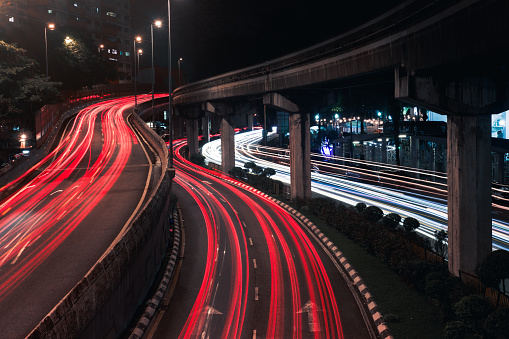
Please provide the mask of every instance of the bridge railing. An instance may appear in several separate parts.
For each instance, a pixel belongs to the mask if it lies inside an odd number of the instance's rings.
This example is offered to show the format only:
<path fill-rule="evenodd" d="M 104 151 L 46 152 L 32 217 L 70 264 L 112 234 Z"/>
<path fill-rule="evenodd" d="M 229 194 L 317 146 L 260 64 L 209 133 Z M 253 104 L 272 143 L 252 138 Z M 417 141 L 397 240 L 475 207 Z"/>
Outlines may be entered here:
<path fill-rule="evenodd" d="M 91 89 L 87 89 L 71 92 L 66 92 L 62 93 L 62 102 L 55 104 L 50 104 L 43 107 L 35 114 L 36 142 L 36 148 L 41 147 L 49 135 L 51 131 L 66 110 L 85 103 L 90 102 L 134 94 L 134 84 L 129 83 L 127 84 L 101 85 Z M 146 84 L 139 84 L 138 93 L 146 93 L 151 91 L 151 86 Z"/>
<path fill-rule="evenodd" d="M 179 104 L 179 96 L 204 89 L 229 83 L 242 81 L 268 75 L 273 72 L 280 72 L 292 68 L 353 50 L 377 41 L 384 37 L 399 33 L 409 27 L 416 24 L 421 18 L 437 13 L 450 6 L 451 1 L 444 0 L 431 3 L 427 1 L 408 1 L 381 16 L 336 37 L 302 50 L 259 64 L 226 73 L 182 86 L 178 88 L 173 92 L 175 104 Z"/>

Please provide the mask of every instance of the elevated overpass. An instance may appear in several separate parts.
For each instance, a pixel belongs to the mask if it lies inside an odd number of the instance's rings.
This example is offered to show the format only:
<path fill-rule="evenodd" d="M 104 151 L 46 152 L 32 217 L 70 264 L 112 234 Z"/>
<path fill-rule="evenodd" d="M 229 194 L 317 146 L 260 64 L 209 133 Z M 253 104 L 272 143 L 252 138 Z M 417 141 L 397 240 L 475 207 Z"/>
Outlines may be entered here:
<path fill-rule="evenodd" d="M 390 110 L 395 112 L 398 108 L 395 99 L 448 116 L 448 166 L 449 264 L 451 272 L 457 275 L 459 270 L 473 272 L 475 266 L 491 249 L 490 149 L 490 115 L 509 109 L 509 92 L 506 56 L 509 49 L 509 1 L 505 0 L 434 0 L 419 1 L 410 0 L 375 19 L 337 37 L 300 51 L 267 62 L 199 81 L 176 89 L 173 93 L 173 102 L 178 116 L 189 120 L 187 127 L 191 154 L 197 151 L 197 120 L 212 115 L 221 116 L 222 160 L 223 172 L 234 167 L 233 127 L 236 115 L 251 115 L 271 107 L 290 113 L 291 185 L 291 198 L 309 198 L 311 194 L 309 143 L 310 111 L 331 104 L 336 88 L 369 83 L 389 83 L 392 87 Z M 204 119 L 204 130 L 208 130 L 208 119 Z"/>

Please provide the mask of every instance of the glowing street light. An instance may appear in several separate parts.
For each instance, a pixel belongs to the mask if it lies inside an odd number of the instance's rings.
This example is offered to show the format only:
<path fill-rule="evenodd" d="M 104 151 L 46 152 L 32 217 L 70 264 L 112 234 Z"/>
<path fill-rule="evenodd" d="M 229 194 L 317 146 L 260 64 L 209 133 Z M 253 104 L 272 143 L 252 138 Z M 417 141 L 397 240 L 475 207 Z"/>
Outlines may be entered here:
<path fill-rule="evenodd" d="M 68 36 L 66 36 L 64 42 L 67 44 L 69 44 L 73 42 L 73 39 Z"/>
<path fill-rule="evenodd" d="M 48 53 L 47 34 L 47 29 L 52 30 L 56 29 L 55 28 L 55 24 L 51 23 L 48 23 L 45 27 L 44 31 L 45 35 L 45 47 L 46 65 L 46 77 L 50 76 L 49 75 L 48 66 Z"/>
<path fill-rule="evenodd" d="M 26 134 L 22 134 L 20 137 L 20 148 L 25 148 L 26 146 L 26 138 L 27 138 Z"/>
<path fill-rule="evenodd" d="M 155 121 L 154 114 L 154 100 L 155 82 L 155 78 L 154 57 L 154 47 L 153 32 L 153 28 L 154 26 L 159 28 L 162 27 L 162 22 L 161 20 L 157 20 L 152 24 L 151 25 L 151 39 L 152 57 L 151 55 L 152 61 L 152 129 L 154 126 Z"/>
<path fill-rule="evenodd" d="M 137 70 L 136 66 L 137 58 L 139 59 L 139 57 L 137 54 L 136 47 L 136 43 L 141 43 L 142 39 L 141 36 L 136 36 L 134 40 L 133 41 L 134 62 L 134 73 L 135 77 L 134 81 L 135 87 L 135 108 L 134 110 L 136 114 L 138 112 L 137 97 L 137 77 L 136 70 Z"/>
<path fill-rule="evenodd" d="M 183 58 L 179 58 L 178 63 L 178 86 L 181 86 L 181 64 L 183 60 Z"/>

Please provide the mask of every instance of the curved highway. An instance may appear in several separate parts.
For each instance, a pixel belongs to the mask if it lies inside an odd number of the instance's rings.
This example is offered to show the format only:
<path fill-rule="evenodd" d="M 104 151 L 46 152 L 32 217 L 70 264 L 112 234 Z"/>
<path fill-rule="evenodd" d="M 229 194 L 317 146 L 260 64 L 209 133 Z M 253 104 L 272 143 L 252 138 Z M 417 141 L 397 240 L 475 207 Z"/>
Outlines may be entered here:
<path fill-rule="evenodd" d="M 127 117 L 133 106 L 134 98 L 123 98 L 94 104 L 80 111 L 67 125 L 58 143 L 52 152 L 18 180 L 0 188 L 0 193 L 9 195 L 0 202 L 0 314 L 0 326 L 3 338 L 21 338 L 26 336 L 73 287 L 87 272 L 101 256 L 119 234 L 145 198 L 150 185 L 152 170 L 151 161 L 144 147 L 127 122 Z M 139 101 L 149 100 L 151 96 L 139 96 Z"/>
<path fill-rule="evenodd" d="M 157 325 L 150 333 L 149 338 L 344 338 L 373 338 L 372 324 L 357 296 L 346 281 L 337 263 L 330 258 L 327 253 L 288 212 L 267 197 L 241 187 L 239 183 L 223 181 L 217 172 L 208 171 L 185 160 L 177 153 L 183 142 L 179 142 L 176 147 L 176 174 L 173 191 L 177 194 L 185 221 L 185 254 L 179 278 L 168 309 L 158 318 Z"/>
<path fill-rule="evenodd" d="M 319 169 L 312 172 L 312 192 L 338 200 L 350 205 L 354 205 L 360 202 L 380 207 L 386 213 L 397 213 L 404 217 L 414 217 L 420 221 L 421 227 L 417 230 L 426 236 L 433 237 L 434 230 L 447 230 L 447 209 L 446 184 L 421 180 L 413 180 L 400 176 L 359 169 L 353 165 L 347 166 L 323 161 L 323 157 L 319 160 L 312 160 L 312 164 Z M 244 163 L 253 161 L 263 168 L 270 167 L 276 169 L 276 174 L 271 178 L 290 184 L 290 171 L 288 163 L 289 155 L 287 150 L 270 148 L 259 146 L 258 142 L 261 138 L 261 129 L 250 132 L 235 134 L 236 150 L 236 166 L 243 167 Z M 509 249 L 509 222 L 493 218 L 493 248 Z M 203 146 L 202 153 L 208 162 L 221 164 L 220 140 L 215 140 Z M 380 183 L 390 183 L 389 187 L 383 187 Z M 426 171 L 422 171 L 422 175 L 430 175 Z M 370 163 L 366 161 L 358 161 L 363 164 Z M 442 176 L 438 181 L 446 179 Z M 384 164 L 375 164 L 380 167 Z M 387 169 L 392 168 L 388 164 Z"/>

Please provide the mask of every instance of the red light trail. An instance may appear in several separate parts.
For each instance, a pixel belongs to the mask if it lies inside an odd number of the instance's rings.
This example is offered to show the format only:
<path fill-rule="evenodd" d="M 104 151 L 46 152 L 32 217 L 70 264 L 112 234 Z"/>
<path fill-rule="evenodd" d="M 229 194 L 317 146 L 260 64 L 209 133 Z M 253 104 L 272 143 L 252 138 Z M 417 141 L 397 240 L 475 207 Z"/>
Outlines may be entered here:
<path fill-rule="evenodd" d="M 98 204 L 116 182 L 124 169 L 131 154 L 133 144 L 138 144 L 137 139 L 125 120 L 125 113 L 133 104 L 133 97 L 106 101 L 89 106 L 78 113 L 72 125 L 52 152 L 19 179 L 2 187 L 0 191 L 10 189 L 31 177 L 30 181 L 0 203 L 0 285 L 0 301 L 46 259 L 73 231 Z M 92 143 L 100 143 L 99 151 L 93 151 Z M 150 100 L 152 96 L 140 96 L 142 100 Z"/>
<path fill-rule="evenodd" d="M 175 147 L 176 183 L 185 189 L 197 203 L 205 221 L 208 243 L 205 273 L 198 295 L 179 338 L 198 337 L 213 337 L 221 327 L 222 338 L 236 338 L 249 335 L 273 338 L 291 337 L 344 338 L 344 333 L 336 296 L 327 271 L 317 250 L 317 246 L 293 217 L 280 206 L 268 198 L 226 183 L 218 177 L 225 176 L 216 172 L 197 167 L 182 157 L 179 152 L 185 142 L 177 141 Z M 266 263 L 260 259 L 258 266 L 266 266 L 271 280 L 265 285 L 256 285 L 256 259 L 260 250 L 268 259 Z M 220 288 L 228 289 L 227 310 L 223 312 L 224 317 L 213 316 L 221 304 L 215 297 L 224 294 Z M 265 322 L 256 324 L 256 329 L 250 329 L 253 324 L 244 317 L 248 309 L 264 315 Z M 253 249 L 252 239 L 247 240 L 246 232 L 250 234 L 259 233 L 257 251 Z M 246 206 L 252 216 L 247 227 L 244 221 L 247 217 L 236 212 Z M 267 308 L 259 309 L 258 299 L 268 297 Z M 231 262 L 231 271 L 225 271 L 220 268 L 226 259 Z M 222 257 L 221 249 L 231 253 Z M 223 190 L 230 191 L 229 198 L 224 194 Z M 225 272 L 231 272 L 230 276 L 225 277 Z M 249 323 L 248 327 L 242 326 Z"/>

